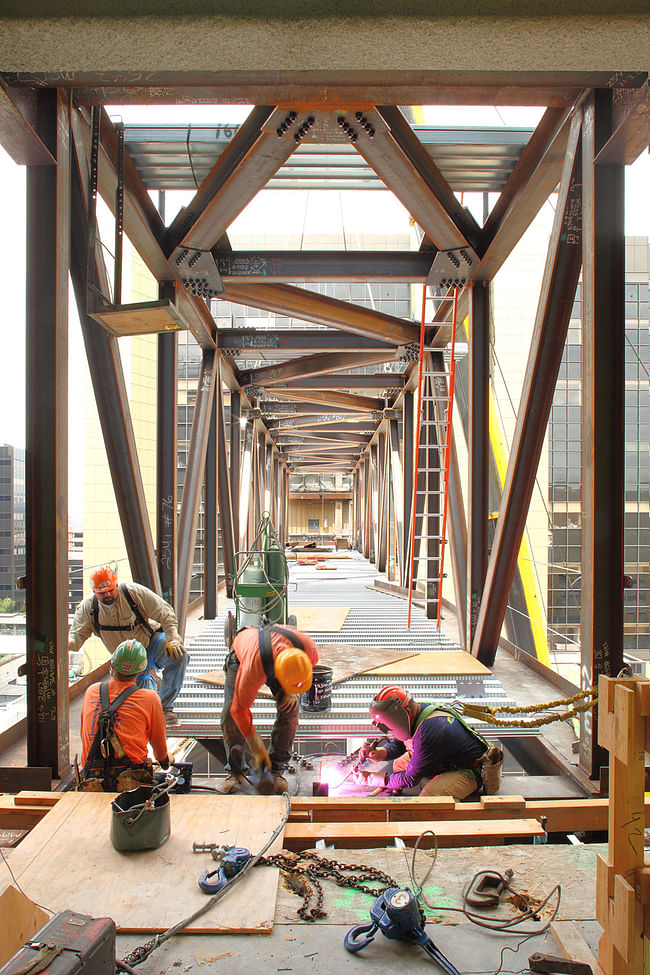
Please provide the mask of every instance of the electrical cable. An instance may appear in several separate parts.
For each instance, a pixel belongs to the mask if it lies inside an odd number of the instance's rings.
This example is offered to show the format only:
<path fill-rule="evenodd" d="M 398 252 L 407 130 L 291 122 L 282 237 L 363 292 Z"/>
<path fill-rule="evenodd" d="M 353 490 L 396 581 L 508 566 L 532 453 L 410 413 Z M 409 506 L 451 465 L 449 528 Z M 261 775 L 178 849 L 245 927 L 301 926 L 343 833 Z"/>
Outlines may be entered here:
<path fill-rule="evenodd" d="M 26 897 L 28 896 L 20 885 L 13 872 L 6 857 L 2 847 L 0 847 L 0 854 L 11 876 L 13 882 L 17 889 Z M 36 902 L 32 902 L 38 907 L 50 914 L 54 915 L 57 913 L 49 908 Z"/>

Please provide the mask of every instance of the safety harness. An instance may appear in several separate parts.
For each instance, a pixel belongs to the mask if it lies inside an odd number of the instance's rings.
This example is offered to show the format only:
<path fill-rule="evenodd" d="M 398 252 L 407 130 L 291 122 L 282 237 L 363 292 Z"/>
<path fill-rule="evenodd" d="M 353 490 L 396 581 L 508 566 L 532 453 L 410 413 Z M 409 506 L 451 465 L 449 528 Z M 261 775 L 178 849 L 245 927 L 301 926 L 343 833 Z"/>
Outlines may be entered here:
<path fill-rule="evenodd" d="M 109 696 L 109 679 L 100 684 L 100 711 L 98 716 L 96 730 L 81 775 L 81 781 L 90 778 L 103 778 L 103 791 L 114 791 L 118 774 L 129 768 L 140 767 L 126 756 L 115 730 L 115 717 L 119 708 L 137 689 L 135 684 L 129 685 L 111 702 Z"/>
<path fill-rule="evenodd" d="M 477 784 L 483 786 L 487 795 L 497 793 L 500 784 L 503 760 L 503 753 L 471 726 L 467 722 L 456 710 L 441 703 L 432 703 L 423 709 L 416 722 L 413 730 L 413 734 L 423 722 L 434 717 L 436 713 L 443 712 L 455 719 L 476 739 L 485 747 L 484 753 L 472 764 L 471 769 L 477 780 Z"/>
<path fill-rule="evenodd" d="M 143 615 L 141 610 L 126 584 L 122 583 L 119 588 L 130 607 L 135 617 L 134 621 L 130 624 L 116 625 L 105 625 L 99 623 L 99 603 L 96 595 L 94 595 L 91 607 L 91 614 L 93 629 L 97 636 L 100 636 L 100 631 L 112 631 L 127 632 L 135 630 L 140 625 L 144 627 L 148 633 L 150 639 L 156 631 L 151 627 L 148 621 Z"/>
<path fill-rule="evenodd" d="M 267 685 L 275 697 L 282 693 L 282 688 L 275 675 L 271 638 L 273 632 L 283 635 L 296 648 L 306 652 L 304 645 L 298 636 L 293 631 L 277 625 L 271 625 L 258 629 L 258 642 L 260 655 L 266 678 Z"/>

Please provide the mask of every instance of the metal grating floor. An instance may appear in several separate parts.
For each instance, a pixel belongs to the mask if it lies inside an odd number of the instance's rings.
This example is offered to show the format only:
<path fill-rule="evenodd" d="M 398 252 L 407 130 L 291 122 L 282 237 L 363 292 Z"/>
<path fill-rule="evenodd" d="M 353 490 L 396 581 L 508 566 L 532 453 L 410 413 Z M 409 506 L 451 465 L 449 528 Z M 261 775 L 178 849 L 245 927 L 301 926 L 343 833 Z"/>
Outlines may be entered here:
<path fill-rule="evenodd" d="M 336 571 L 321 571 L 313 565 L 305 566 L 290 563 L 289 613 L 303 606 L 349 607 L 349 613 L 341 629 L 336 632 L 311 634 L 316 644 L 338 643 L 417 652 L 437 652 L 463 649 L 430 621 L 419 607 L 412 606 L 411 627 L 407 628 L 407 606 L 405 601 L 372 588 L 377 572 L 371 564 L 356 552 L 351 552 L 349 558 L 328 562 L 336 567 Z M 186 641 L 190 659 L 185 683 L 175 705 L 183 734 L 207 737 L 220 737 L 220 714 L 223 697 L 223 689 L 191 679 L 201 674 L 221 668 L 226 654 L 223 633 L 226 614 L 232 603 L 225 602 L 217 619 L 206 622 L 202 631 Z M 301 712 L 297 740 L 360 737 L 373 733 L 368 717 L 368 702 L 387 681 L 386 677 L 359 675 L 332 687 L 332 708 L 325 712 Z M 406 678 L 402 681 L 420 700 L 436 700 L 451 703 L 456 700 L 479 701 L 493 705 L 514 705 L 515 701 L 507 696 L 499 680 L 490 675 L 433 677 L 420 675 Z M 269 733 L 276 713 L 273 700 L 259 698 L 253 710 L 254 724 L 263 735 Z"/>

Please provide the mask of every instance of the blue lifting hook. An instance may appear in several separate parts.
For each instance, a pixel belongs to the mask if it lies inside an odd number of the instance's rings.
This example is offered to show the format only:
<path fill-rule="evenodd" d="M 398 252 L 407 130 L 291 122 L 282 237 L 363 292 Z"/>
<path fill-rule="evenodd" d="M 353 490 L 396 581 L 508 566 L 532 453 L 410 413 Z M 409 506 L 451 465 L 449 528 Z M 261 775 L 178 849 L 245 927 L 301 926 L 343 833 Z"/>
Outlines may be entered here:
<path fill-rule="evenodd" d="M 377 930 L 389 939 L 397 939 L 420 945 L 426 953 L 431 958 L 449 975 L 460 975 L 457 969 L 436 946 L 425 932 L 423 918 L 416 898 L 410 890 L 392 887 L 386 889 L 377 899 L 370 912 L 371 923 L 355 926 L 349 930 L 344 939 L 344 948 L 353 953 L 358 952 L 371 943 Z"/>
<path fill-rule="evenodd" d="M 235 847 L 222 857 L 220 867 L 212 871 L 205 871 L 198 880 L 199 888 L 206 893 L 214 895 L 224 888 L 242 869 L 250 859 L 251 855 L 249 849 Z"/>

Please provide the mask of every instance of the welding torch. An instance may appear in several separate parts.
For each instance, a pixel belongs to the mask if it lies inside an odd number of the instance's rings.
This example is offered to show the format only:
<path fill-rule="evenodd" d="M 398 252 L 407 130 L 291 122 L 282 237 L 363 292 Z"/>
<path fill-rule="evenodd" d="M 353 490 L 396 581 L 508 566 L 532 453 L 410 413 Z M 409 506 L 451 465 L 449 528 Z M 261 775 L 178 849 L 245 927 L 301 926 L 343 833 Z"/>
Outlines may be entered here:
<path fill-rule="evenodd" d="M 359 756 L 352 770 L 352 773 L 356 773 L 368 756 L 368 753 L 377 747 L 381 742 L 386 741 L 386 736 L 381 736 L 374 739 L 368 740 L 364 743 L 359 750 Z"/>

